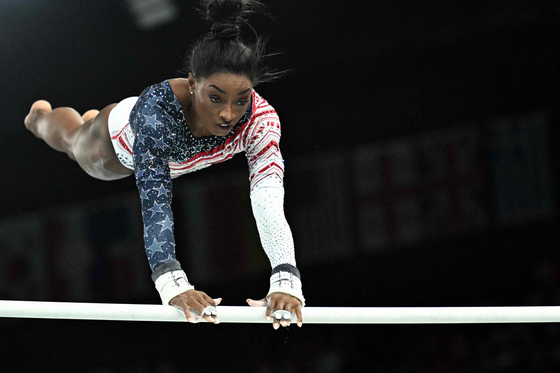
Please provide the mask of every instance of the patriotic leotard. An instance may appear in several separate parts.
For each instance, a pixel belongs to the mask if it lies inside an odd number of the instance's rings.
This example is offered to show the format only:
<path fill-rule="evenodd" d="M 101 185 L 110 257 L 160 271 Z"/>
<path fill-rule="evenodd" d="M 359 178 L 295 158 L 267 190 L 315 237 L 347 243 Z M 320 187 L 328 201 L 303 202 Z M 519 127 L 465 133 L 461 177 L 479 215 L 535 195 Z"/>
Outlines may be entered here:
<path fill-rule="evenodd" d="M 231 158 L 238 153 L 245 151 L 249 167 L 252 205 L 263 247 L 270 260 L 272 267 L 286 263 L 296 266 L 292 235 L 283 213 L 283 191 L 279 199 L 276 191 L 283 186 L 284 165 L 279 147 L 280 135 L 280 122 L 276 112 L 271 105 L 253 90 L 252 99 L 245 113 L 226 137 L 213 136 L 198 138 L 194 137 L 186 124 L 182 106 L 174 94 L 168 80 L 149 87 L 140 95 L 129 117 L 130 125 L 125 127 L 115 140 L 132 155 L 137 186 L 140 194 L 144 227 L 145 249 L 154 279 L 167 271 L 181 268 L 175 256 L 174 222 L 171 208 L 172 192 L 172 179 L 181 175 L 196 171 Z"/>

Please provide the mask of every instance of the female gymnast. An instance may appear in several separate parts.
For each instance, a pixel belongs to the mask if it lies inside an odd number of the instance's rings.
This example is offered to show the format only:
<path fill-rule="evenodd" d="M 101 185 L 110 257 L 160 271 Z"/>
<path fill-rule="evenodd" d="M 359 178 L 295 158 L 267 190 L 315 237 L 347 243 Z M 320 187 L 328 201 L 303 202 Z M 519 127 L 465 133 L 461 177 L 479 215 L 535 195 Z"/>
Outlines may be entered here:
<path fill-rule="evenodd" d="M 193 45 L 187 57 L 186 70 L 188 78 L 170 79 L 147 88 L 137 97 L 131 97 L 100 110 L 90 110 L 81 115 L 72 108 L 62 107 L 53 110 L 49 102 L 42 100 L 34 102 L 25 120 L 25 127 L 57 151 L 65 152 L 89 175 L 102 180 L 113 180 L 127 177 L 134 173 L 140 195 L 144 228 L 145 251 L 152 271 L 152 278 L 164 304 L 174 306 L 183 310 L 189 322 L 196 322 L 200 314 L 209 322 L 220 323 L 214 308 L 222 298 L 213 299 L 203 292 L 194 289 L 176 258 L 173 215 L 171 208 L 173 178 L 228 160 L 238 153 L 245 152 L 250 172 L 251 203 L 262 245 L 270 261 L 272 269 L 269 292 L 263 300 L 246 300 L 250 306 L 267 306 L 266 317 L 269 321 L 275 311 L 295 312 L 300 328 L 303 322 L 301 308 L 305 305 L 299 271 L 296 266 L 293 238 L 283 212 L 283 161 L 279 147 L 280 125 L 277 113 L 253 88 L 259 83 L 273 80 L 278 74 L 270 71 L 263 64 L 264 43 L 260 37 L 253 45 L 240 39 L 240 26 L 245 21 L 245 15 L 259 8 L 261 4 L 254 0 L 202 0 L 205 16 L 212 24 L 211 30 Z M 291 321 L 282 317 L 273 319 L 273 327 L 288 326 Z M 229 218 L 225 211 L 219 224 L 227 224 Z"/>

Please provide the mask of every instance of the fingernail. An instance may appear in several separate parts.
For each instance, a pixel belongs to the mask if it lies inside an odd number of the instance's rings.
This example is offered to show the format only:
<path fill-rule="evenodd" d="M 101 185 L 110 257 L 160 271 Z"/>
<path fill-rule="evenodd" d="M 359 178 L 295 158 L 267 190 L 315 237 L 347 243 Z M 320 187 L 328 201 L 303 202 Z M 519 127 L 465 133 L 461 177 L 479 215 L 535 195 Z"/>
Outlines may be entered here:
<path fill-rule="evenodd" d="M 270 316 L 266 316 L 266 320 L 269 321 L 271 320 L 271 317 Z"/>
<path fill-rule="evenodd" d="M 276 331 L 279 327 L 279 324 L 274 324 L 273 327 Z"/>

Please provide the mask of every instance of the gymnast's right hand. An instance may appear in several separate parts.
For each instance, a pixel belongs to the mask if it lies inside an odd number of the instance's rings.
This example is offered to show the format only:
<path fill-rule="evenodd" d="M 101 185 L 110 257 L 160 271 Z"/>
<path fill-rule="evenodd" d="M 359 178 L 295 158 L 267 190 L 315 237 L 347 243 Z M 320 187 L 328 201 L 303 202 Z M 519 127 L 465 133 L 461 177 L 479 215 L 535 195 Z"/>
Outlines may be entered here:
<path fill-rule="evenodd" d="M 198 321 L 200 314 L 207 321 L 216 324 L 220 322 L 217 315 L 205 315 L 204 312 L 205 308 L 209 306 L 215 307 L 221 303 L 222 298 L 211 299 L 205 292 L 194 290 L 190 290 L 173 298 L 170 302 L 171 305 L 176 307 L 182 309 L 185 314 L 187 321 L 194 323 Z"/>

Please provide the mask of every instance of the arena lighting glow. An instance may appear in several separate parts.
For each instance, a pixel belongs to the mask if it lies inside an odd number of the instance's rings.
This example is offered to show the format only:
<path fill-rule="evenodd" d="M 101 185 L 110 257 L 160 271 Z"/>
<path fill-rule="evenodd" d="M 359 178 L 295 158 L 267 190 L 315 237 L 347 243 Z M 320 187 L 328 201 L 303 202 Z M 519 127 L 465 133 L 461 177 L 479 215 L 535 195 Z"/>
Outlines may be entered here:
<path fill-rule="evenodd" d="M 129 10 L 133 15 L 139 29 L 144 30 L 152 29 L 174 21 L 179 15 L 179 7 L 171 0 L 126 0 Z"/>
<path fill-rule="evenodd" d="M 356 307 L 305 307 L 302 312 L 304 324 L 462 324 L 485 323 L 553 323 L 560 322 L 560 306 L 534 306 L 530 307 L 440 307 L 400 308 L 382 307 L 378 308 Z M 16 318 L 63 319 L 86 320 L 134 321 L 179 322 L 187 322 L 182 311 L 170 306 L 152 305 L 52 302 L 19 301 L 0 301 L 0 317 Z M 222 323 L 272 323 L 265 319 L 266 307 L 234 306 L 217 306 L 218 317 Z M 207 322 L 201 318 L 200 322 Z M 293 321 L 297 319 L 292 315 Z"/>

